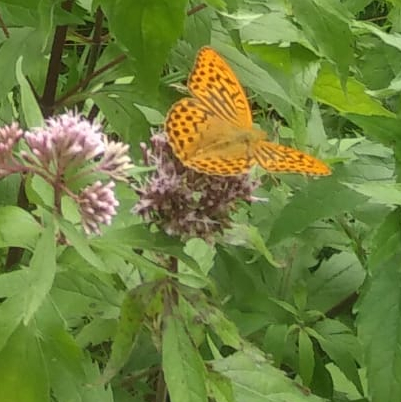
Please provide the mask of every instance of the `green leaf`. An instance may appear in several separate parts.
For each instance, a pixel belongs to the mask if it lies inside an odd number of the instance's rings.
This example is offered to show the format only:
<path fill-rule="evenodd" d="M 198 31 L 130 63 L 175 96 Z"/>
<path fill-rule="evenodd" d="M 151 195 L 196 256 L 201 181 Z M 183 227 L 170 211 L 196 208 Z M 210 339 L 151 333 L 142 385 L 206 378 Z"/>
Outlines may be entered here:
<path fill-rule="evenodd" d="M 244 26 L 241 30 L 241 34 L 242 40 L 251 44 L 263 43 L 268 44 L 286 42 L 284 43 L 297 42 L 307 42 L 302 32 L 295 25 L 291 23 L 283 13 L 279 12 L 270 12 L 255 19 L 250 23 Z"/>
<path fill-rule="evenodd" d="M 10 206 L 0 207 L 0 247 L 19 247 L 33 250 L 34 247 L 42 229 L 39 223 L 28 212 L 18 207 Z"/>
<path fill-rule="evenodd" d="M 275 364 L 276 367 L 280 367 L 285 353 L 287 341 L 288 330 L 288 326 L 285 324 L 276 324 L 272 323 L 274 324 L 269 325 L 266 331 L 263 344 L 263 350 L 273 355 Z"/>
<path fill-rule="evenodd" d="M 267 361 L 263 360 L 259 357 L 255 357 L 243 352 L 238 352 L 223 359 L 212 361 L 212 368 L 231 380 L 235 401 L 240 402 L 285 402 L 289 401 L 294 402 L 318 402 L 323 400 L 311 394 L 300 386 L 288 378 L 285 373 L 271 366 Z"/>
<path fill-rule="evenodd" d="M 43 126 L 44 120 L 41 111 L 34 95 L 31 87 L 24 75 L 22 71 L 22 61 L 23 57 L 21 56 L 17 59 L 16 68 L 16 74 L 17 80 L 20 86 L 21 92 L 22 111 L 23 111 L 26 123 L 30 127 L 39 127 Z"/>
<path fill-rule="evenodd" d="M 51 225 L 44 230 L 42 235 L 38 241 L 30 263 L 29 270 L 28 282 L 26 285 L 27 290 L 23 295 L 25 306 L 24 322 L 25 326 L 29 322 L 48 294 L 52 286 L 56 271 L 56 239 L 54 227 Z"/>
<path fill-rule="evenodd" d="M 206 402 L 207 398 L 205 380 L 206 382 L 205 368 L 201 357 L 199 353 L 195 348 L 187 332 L 181 319 L 171 315 L 166 317 L 163 334 L 162 349 L 162 357 L 163 371 L 171 402 L 180 402 L 184 401 L 191 402 Z"/>
<path fill-rule="evenodd" d="M 3 60 L 7 62 L 0 63 L 0 74 L 1 78 L 0 83 L 0 99 L 3 99 L 12 89 L 17 83 L 15 66 L 19 58 L 23 55 L 24 61 L 24 65 L 23 65 L 25 74 L 30 75 L 39 69 L 45 69 L 47 64 L 44 64 L 44 57 L 41 53 L 41 48 L 42 44 L 40 35 L 33 28 L 27 27 L 12 29 L 10 37 L 0 46 L 0 60 Z"/>
<path fill-rule="evenodd" d="M 354 184 L 356 183 L 343 183 L 348 187 L 370 198 L 371 202 L 388 205 L 401 205 L 401 184 L 399 183 L 366 182 L 368 183 Z"/>
<path fill-rule="evenodd" d="M 21 298 L 19 294 L 15 296 L 7 298 L 6 300 L 1 303 L 0 308 L 0 351 L 2 350 L 9 338 L 16 329 L 22 320 L 24 315 L 24 307 L 21 302 Z"/>
<path fill-rule="evenodd" d="M 363 282 L 366 274 L 365 270 L 361 265 L 354 252 L 345 251 L 338 254 L 334 254 L 331 258 L 322 262 L 319 267 L 311 276 L 308 282 L 308 308 L 325 312 L 339 304 L 353 293 L 359 289 Z"/>
<path fill-rule="evenodd" d="M 231 385 L 229 380 L 223 376 L 217 373 L 211 371 L 207 373 L 208 377 L 208 386 L 210 387 L 212 395 L 217 402 L 235 402 L 235 401 Z"/>
<path fill-rule="evenodd" d="M 379 29 L 376 25 L 372 23 L 368 23 L 361 21 L 353 21 L 353 26 L 363 30 L 369 31 L 381 39 L 385 43 L 390 46 L 392 46 L 401 51 L 401 36 L 398 32 L 388 33 Z"/>
<path fill-rule="evenodd" d="M 314 370 L 314 356 L 313 345 L 311 340 L 309 336 L 305 331 L 301 329 L 298 336 L 299 360 L 299 373 L 302 379 L 305 386 L 308 386 L 311 382 Z"/>
<path fill-rule="evenodd" d="M 306 35 L 311 43 L 317 46 L 319 51 L 330 60 L 334 62 L 337 69 L 340 75 L 343 86 L 347 79 L 349 66 L 353 60 L 352 37 L 348 22 L 349 15 L 341 3 L 328 0 L 290 0 L 297 20 L 301 25 Z"/>
<path fill-rule="evenodd" d="M 239 333 L 238 329 L 232 321 L 228 320 L 220 310 L 212 306 L 208 306 L 208 310 L 204 313 L 207 314 L 206 321 L 211 327 L 215 333 L 219 336 L 224 345 L 228 345 L 238 350 L 243 343 L 243 341 Z"/>
<path fill-rule="evenodd" d="M 333 177 L 316 180 L 311 182 L 301 191 L 296 193 L 282 211 L 274 223 L 270 234 L 269 243 L 276 243 L 289 236 L 304 229 L 310 224 L 321 218 L 333 216 L 342 212 L 351 210 L 368 199 L 363 196 L 341 184 Z"/>
<path fill-rule="evenodd" d="M 263 238 L 260 233 L 258 228 L 249 224 L 233 224 L 231 228 L 225 232 L 225 238 L 228 243 L 239 246 L 240 245 L 257 251 L 273 266 L 277 268 L 281 267 L 280 263 L 274 260 L 274 257 L 271 252 L 267 247 Z"/>
<path fill-rule="evenodd" d="M 121 307 L 121 313 L 113 343 L 110 358 L 102 376 L 103 382 L 109 382 L 112 377 L 124 366 L 130 356 L 131 352 L 134 347 L 142 325 L 146 311 L 149 307 L 150 300 L 154 297 L 154 284 L 145 284 L 131 291 L 126 297 Z"/>
<path fill-rule="evenodd" d="M 168 236 L 161 232 L 151 233 L 145 225 L 132 225 L 127 228 L 107 231 L 101 238 L 93 239 L 91 243 L 96 247 L 100 248 L 107 247 L 107 245 L 128 245 L 135 249 L 142 249 L 162 252 L 176 257 L 200 274 L 203 274 L 198 265 L 194 260 L 183 252 L 183 248 L 178 240 Z"/>
<path fill-rule="evenodd" d="M 27 282 L 29 275 L 29 270 L 17 270 L 15 271 L 8 272 L 0 275 L 0 297 L 10 297 L 16 295 L 20 295 L 21 291 Z"/>
<path fill-rule="evenodd" d="M 401 211 L 399 207 L 396 210 L 388 214 L 382 225 L 378 229 L 373 240 L 374 247 L 369 257 L 368 264 L 369 268 L 373 271 L 376 270 L 394 256 L 394 251 L 397 250 L 401 242 L 401 232 L 399 224 L 401 221 Z"/>
<path fill-rule="evenodd" d="M 118 42 L 127 49 L 134 62 L 137 78 L 142 88 L 146 88 L 148 92 L 155 95 L 158 85 L 161 71 L 170 49 L 183 32 L 185 13 L 187 4 L 187 0 L 177 0 L 170 2 L 155 0 L 144 0 L 132 2 L 131 0 L 98 0 L 109 21 L 110 33 L 116 37 Z"/>
<path fill-rule="evenodd" d="M 223 55 L 239 78 L 241 82 L 244 86 L 252 88 L 255 92 L 261 95 L 267 102 L 271 103 L 277 107 L 280 107 L 282 101 L 288 105 L 294 105 L 294 101 L 281 85 L 264 69 L 260 67 L 249 58 L 240 53 L 237 49 L 223 44 L 216 44 L 216 49 Z"/>
<path fill-rule="evenodd" d="M 362 387 L 358 371 L 357 362 L 354 355 L 358 353 L 358 357 L 361 357 L 361 353 L 355 348 L 356 340 L 351 335 L 349 330 L 344 328 L 343 324 L 339 323 L 336 326 L 336 322 L 332 320 L 326 320 L 322 323 L 318 323 L 315 328 L 316 332 L 308 328 L 307 330 L 309 334 L 317 340 L 320 346 L 341 370 L 346 377 L 356 386 L 360 393 L 364 393 Z"/>
<path fill-rule="evenodd" d="M 69 242 L 84 259 L 95 267 L 96 267 L 102 270 L 106 270 L 103 262 L 98 256 L 91 248 L 88 239 L 80 232 L 69 222 L 62 219 L 58 220 L 61 229 L 63 233 L 66 237 Z"/>
<path fill-rule="evenodd" d="M 371 279 L 365 288 L 364 293 L 359 305 L 359 311 L 357 323 L 358 330 L 365 354 L 369 392 L 372 402 L 399 400 L 401 393 L 401 285 L 401 247 L 399 242 L 393 249 L 391 257 L 385 261 L 378 263 L 373 272 Z M 377 244 L 378 249 L 383 245 Z"/>
<path fill-rule="evenodd" d="M 1 380 L 0 395 L 1 402 L 14 402 L 18 401 L 31 402 L 50 402 L 50 389 L 47 371 L 39 341 L 30 327 L 26 327 L 21 325 L 15 333 L 10 338 L 6 346 L 0 353 L 0 376 Z"/>
<path fill-rule="evenodd" d="M 365 116 L 353 114 L 347 114 L 346 117 L 352 122 L 362 128 L 365 135 L 375 141 L 378 141 L 383 144 L 388 146 L 396 144 L 399 145 L 401 137 L 401 120 L 392 117 L 380 116 Z"/>
<path fill-rule="evenodd" d="M 324 64 L 321 69 L 315 82 L 313 93 L 315 98 L 320 102 L 333 107 L 343 113 L 352 113 L 364 115 L 377 115 L 381 116 L 394 117 L 394 114 L 383 107 L 378 101 L 367 95 L 365 86 L 354 78 L 348 78 L 345 93 L 342 87 L 340 81 L 336 76 L 328 64 Z"/>
<path fill-rule="evenodd" d="M 117 132 L 123 141 L 133 145 L 132 150 L 137 157 L 141 157 L 139 143 L 148 139 L 150 126 L 142 112 L 133 104 L 131 93 L 125 93 L 121 84 L 119 92 L 115 90 L 109 93 L 103 91 L 93 94 L 92 98 L 99 107 L 105 116 L 112 129 Z"/>

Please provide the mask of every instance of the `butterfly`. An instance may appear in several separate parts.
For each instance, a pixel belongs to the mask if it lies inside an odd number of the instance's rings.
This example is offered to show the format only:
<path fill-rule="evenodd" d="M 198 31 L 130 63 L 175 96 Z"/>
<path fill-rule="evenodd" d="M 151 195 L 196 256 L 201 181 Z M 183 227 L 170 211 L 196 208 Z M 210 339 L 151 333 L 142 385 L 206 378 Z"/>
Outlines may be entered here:
<path fill-rule="evenodd" d="M 331 169 L 323 162 L 307 154 L 293 148 L 267 141 L 265 132 L 253 127 L 251 111 L 244 90 L 230 67 L 216 51 L 210 47 L 202 47 L 198 52 L 193 69 L 188 79 L 187 85 L 192 97 L 186 97 L 173 104 L 166 117 L 164 128 L 170 145 L 176 157 L 187 167 L 208 175 L 231 176 L 247 173 L 253 165 L 258 164 L 269 172 L 302 173 L 312 175 L 331 175 Z"/>

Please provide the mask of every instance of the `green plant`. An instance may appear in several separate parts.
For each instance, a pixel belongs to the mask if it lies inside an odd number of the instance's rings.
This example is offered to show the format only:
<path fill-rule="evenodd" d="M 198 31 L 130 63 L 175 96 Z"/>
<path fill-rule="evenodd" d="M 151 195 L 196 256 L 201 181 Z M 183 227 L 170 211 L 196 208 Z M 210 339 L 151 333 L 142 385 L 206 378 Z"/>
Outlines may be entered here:
<path fill-rule="evenodd" d="M 397 1 L 343 0 L 195 1 L 127 0 L 0 0 L 0 284 L 0 402 L 207 401 L 397 401 L 401 395 L 400 343 L 401 223 L 399 84 L 401 57 L 399 13 L 401 8 Z M 146 144 L 174 101 L 178 100 L 198 49 L 209 44 L 227 60 L 248 92 L 255 122 L 282 142 L 320 156 L 333 168 L 332 176 L 316 179 L 295 175 L 268 175 L 262 170 L 251 171 L 251 176 L 224 179 L 206 178 L 184 168 L 168 154 L 153 154 Z M 71 119 L 95 142 L 77 152 L 75 139 L 67 146 L 61 141 L 73 134 L 64 127 L 55 136 L 54 127 Z M 162 170 L 166 177 L 179 171 L 180 213 L 168 214 L 178 206 L 171 202 L 176 188 L 168 187 L 167 195 L 154 188 Z M 210 201 L 226 203 L 211 217 L 199 209 Z M 40 143 L 42 136 L 53 139 L 62 149 L 57 155 Z"/>

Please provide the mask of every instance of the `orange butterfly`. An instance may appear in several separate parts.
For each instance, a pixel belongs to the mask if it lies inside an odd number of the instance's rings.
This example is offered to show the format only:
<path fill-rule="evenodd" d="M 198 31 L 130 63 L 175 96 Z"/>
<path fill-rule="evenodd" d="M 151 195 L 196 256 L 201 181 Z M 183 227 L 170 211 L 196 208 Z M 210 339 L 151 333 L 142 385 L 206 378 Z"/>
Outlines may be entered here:
<path fill-rule="evenodd" d="M 301 173 L 315 175 L 331 175 L 331 169 L 321 161 L 307 154 L 292 148 L 266 141 L 266 132 L 253 128 L 251 111 L 244 91 L 232 70 L 216 51 L 209 47 L 204 47 L 199 50 L 193 70 L 189 77 L 187 85 L 193 97 L 184 98 L 174 104 L 168 113 L 165 123 L 165 128 L 170 146 L 178 159 L 186 166 L 202 173 L 225 176 L 247 173 L 251 167 L 257 163 L 269 172 L 282 172 Z"/>

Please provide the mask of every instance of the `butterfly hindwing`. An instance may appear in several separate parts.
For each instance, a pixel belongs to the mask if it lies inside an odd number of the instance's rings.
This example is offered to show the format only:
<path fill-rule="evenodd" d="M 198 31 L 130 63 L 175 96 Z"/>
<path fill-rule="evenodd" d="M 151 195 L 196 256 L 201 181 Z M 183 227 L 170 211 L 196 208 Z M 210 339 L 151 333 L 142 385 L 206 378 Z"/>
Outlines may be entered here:
<path fill-rule="evenodd" d="M 332 172 L 325 163 L 307 154 L 290 147 L 266 141 L 259 141 L 253 145 L 253 154 L 259 165 L 268 171 L 272 172 L 293 173 L 299 173 L 315 175 L 328 175 Z"/>

